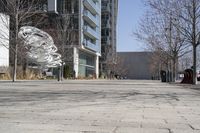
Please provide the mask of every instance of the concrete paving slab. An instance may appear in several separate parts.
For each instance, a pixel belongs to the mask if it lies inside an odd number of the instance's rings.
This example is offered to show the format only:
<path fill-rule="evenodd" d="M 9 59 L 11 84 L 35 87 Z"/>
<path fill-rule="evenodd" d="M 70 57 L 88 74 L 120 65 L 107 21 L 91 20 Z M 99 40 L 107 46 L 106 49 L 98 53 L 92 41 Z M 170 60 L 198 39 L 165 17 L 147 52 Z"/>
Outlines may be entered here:
<path fill-rule="evenodd" d="M 200 133 L 200 91 L 197 89 L 191 89 L 189 87 L 172 84 L 161 83 L 158 81 L 110 80 L 68 80 L 61 82 L 51 80 L 45 81 L 20 81 L 13 83 L 4 81 L 0 83 L 0 131 L 3 133 Z"/>

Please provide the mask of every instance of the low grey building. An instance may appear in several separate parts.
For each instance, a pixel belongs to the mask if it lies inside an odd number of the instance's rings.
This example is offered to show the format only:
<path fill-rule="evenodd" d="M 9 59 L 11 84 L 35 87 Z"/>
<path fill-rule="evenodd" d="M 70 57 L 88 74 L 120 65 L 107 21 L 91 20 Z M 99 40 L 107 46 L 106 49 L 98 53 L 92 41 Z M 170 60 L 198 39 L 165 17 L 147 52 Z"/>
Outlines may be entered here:
<path fill-rule="evenodd" d="M 147 80 L 152 79 L 152 76 L 150 68 L 151 67 L 151 63 L 152 53 L 150 52 L 118 52 L 117 54 L 119 58 L 123 64 L 121 66 L 125 67 L 122 69 L 126 70 L 126 74 L 125 76 L 129 79 L 142 79 Z"/>

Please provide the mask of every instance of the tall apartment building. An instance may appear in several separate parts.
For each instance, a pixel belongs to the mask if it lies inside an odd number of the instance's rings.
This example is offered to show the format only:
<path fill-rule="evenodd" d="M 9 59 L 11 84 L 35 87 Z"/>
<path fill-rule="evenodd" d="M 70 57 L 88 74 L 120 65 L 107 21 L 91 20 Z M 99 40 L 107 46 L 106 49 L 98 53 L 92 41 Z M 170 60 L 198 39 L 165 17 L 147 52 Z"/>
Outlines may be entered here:
<path fill-rule="evenodd" d="M 116 50 L 116 32 L 118 5 L 118 0 L 43 0 L 37 9 L 40 8 L 50 16 L 51 20 L 54 20 L 55 18 L 62 17 L 67 9 L 67 14 L 71 14 L 73 17 L 73 19 L 69 21 L 74 24 L 72 25 L 75 34 L 75 39 L 72 44 L 73 44 L 70 53 L 72 53 L 72 59 L 66 60 L 65 63 L 66 65 L 70 64 L 72 71 L 74 70 L 77 77 L 86 77 L 92 75 L 98 77 L 99 75 L 99 63 L 101 71 L 106 71 L 110 69 L 108 64 L 111 62 L 115 64 Z M 37 28 L 43 28 L 43 25 L 42 25 Z"/>
<path fill-rule="evenodd" d="M 101 33 L 102 37 L 101 42 L 102 40 L 101 53 L 102 55 L 100 59 L 100 71 L 103 73 L 108 73 L 108 71 L 112 71 L 112 67 L 116 62 L 116 55 L 117 31 L 116 33 L 117 28 L 117 24 L 118 6 L 118 0 L 102 0 L 102 11 L 101 18 L 102 26 L 101 24 L 102 31 Z"/>
<path fill-rule="evenodd" d="M 76 78 L 77 77 L 83 77 L 94 76 L 98 77 L 99 75 L 99 58 L 101 54 L 101 0 L 52 0 L 48 0 L 48 8 L 49 12 L 53 12 L 54 13 L 58 16 L 62 17 L 63 14 L 67 13 L 73 15 L 74 18 L 72 22 L 74 26 L 74 29 L 76 33 L 75 41 L 73 41 L 73 46 L 71 50 L 73 59 L 71 61 L 73 71 L 74 70 Z M 69 60 L 66 62 L 70 62 Z M 63 12 L 66 11 L 67 9 L 67 12 Z"/>

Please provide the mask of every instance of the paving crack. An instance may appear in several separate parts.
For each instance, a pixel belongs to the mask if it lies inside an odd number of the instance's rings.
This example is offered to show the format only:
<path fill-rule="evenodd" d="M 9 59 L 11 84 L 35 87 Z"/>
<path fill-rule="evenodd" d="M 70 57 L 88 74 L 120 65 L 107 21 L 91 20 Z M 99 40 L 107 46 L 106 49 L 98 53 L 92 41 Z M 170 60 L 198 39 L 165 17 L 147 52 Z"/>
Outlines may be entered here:
<path fill-rule="evenodd" d="M 174 133 L 171 129 L 166 129 L 170 132 L 168 133 Z"/>
<path fill-rule="evenodd" d="M 168 122 L 165 118 L 164 120 L 165 124 L 168 124 Z"/>
<path fill-rule="evenodd" d="M 119 127 L 118 126 L 114 128 L 112 132 L 112 133 L 116 133 L 116 132 Z"/>
<path fill-rule="evenodd" d="M 140 125 L 140 128 L 143 128 L 142 122 Z"/>
<path fill-rule="evenodd" d="M 189 126 L 192 130 L 196 130 L 192 125 L 188 124 Z"/>

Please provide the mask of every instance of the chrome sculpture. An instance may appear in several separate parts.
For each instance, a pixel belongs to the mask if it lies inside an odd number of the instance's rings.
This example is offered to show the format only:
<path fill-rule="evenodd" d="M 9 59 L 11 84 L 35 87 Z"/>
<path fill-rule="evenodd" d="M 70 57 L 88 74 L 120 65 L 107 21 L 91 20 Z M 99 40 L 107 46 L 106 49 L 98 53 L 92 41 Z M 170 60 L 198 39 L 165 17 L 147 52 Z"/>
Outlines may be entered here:
<path fill-rule="evenodd" d="M 23 40 L 26 48 L 27 50 L 27 55 L 30 60 L 35 63 L 39 64 L 43 67 L 47 68 L 52 67 L 56 67 L 59 65 L 61 65 L 61 55 L 58 53 L 56 53 L 58 49 L 57 48 L 54 44 L 54 42 L 51 36 L 47 33 L 37 28 L 30 26 L 24 26 L 22 27 L 21 27 L 19 32 L 18 34 L 19 38 Z"/>

